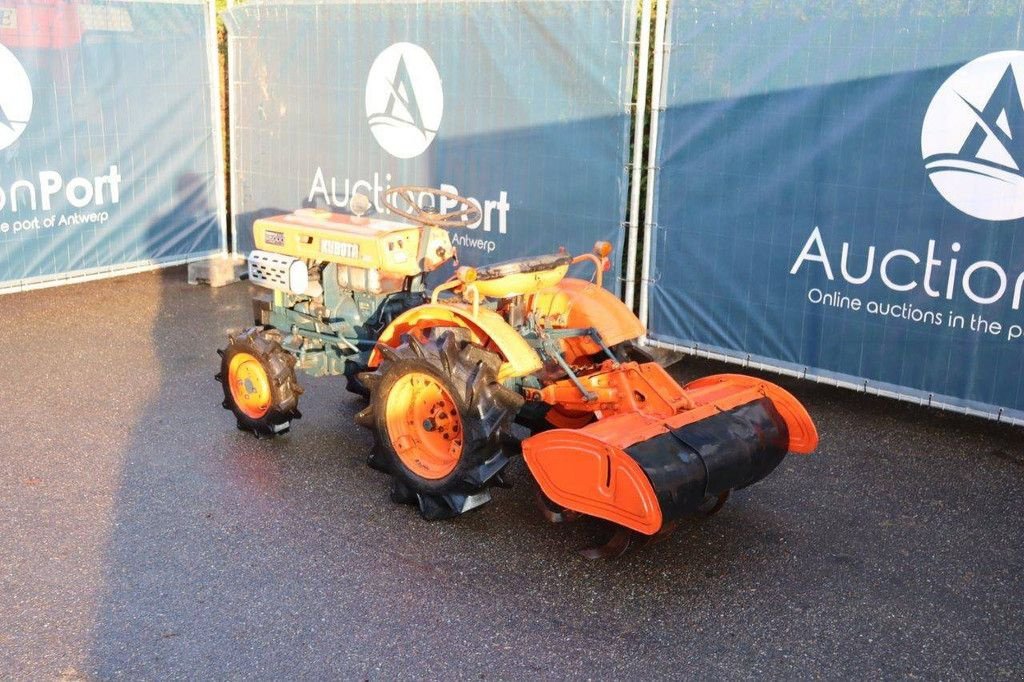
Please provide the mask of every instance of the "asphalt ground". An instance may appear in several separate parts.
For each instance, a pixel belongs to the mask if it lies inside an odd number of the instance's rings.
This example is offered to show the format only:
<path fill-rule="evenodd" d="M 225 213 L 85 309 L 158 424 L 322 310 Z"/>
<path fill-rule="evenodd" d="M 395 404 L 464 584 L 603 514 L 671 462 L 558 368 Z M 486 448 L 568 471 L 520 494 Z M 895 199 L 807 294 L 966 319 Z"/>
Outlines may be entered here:
<path fill-rule="evenodd" d="M 352 422 L 359 405 L 338 380 L 304 380 L 303 418 L 286 437 L 263 441 L 236 430 L 213 379 L 225 333 L 250 319 L 249 286 L 189 287 L 181 269 L 0 298 L 0 679 L 326 679 L 933 678 L 1018 678 L 1024 677 L 1024 546 L 1024 430 L 804 382 L 779 380 L 804 401 L 819 424 L 823 445 L 812 457 L 789 457 L 767 481 L 736 494 L 717 516 L 686 524 L 666 541 L 610 562 L 588 562 L 575 551 L 599 541 L 605 529 L 592 522 L 550 526 L 534 509 L 531 483 L 521 460 L 511 466 L 512 489 L 495 491 L 493 503 L 453 521 L 427 523 L 411 508 L 390 503 L 386 478 L 363 464 L 371 437 Z M 686 358 L 671 370 L 684 379 L 735 368 Z"/>

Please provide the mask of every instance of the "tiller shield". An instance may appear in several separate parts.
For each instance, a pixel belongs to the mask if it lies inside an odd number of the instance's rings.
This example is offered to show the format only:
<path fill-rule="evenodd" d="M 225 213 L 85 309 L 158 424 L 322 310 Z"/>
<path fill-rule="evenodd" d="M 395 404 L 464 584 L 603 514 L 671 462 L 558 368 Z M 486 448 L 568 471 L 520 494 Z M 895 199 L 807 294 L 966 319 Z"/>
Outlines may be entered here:
<path fill-rule="evenodd" d="M 570 404 L 576 413 L 592 411 L 598 420 L 578 429 L 552 429 L 523 440 L 524 460 L 546 496 L 562 507 L 607 520 L 646 535 L 653 535 L 684 515 L 696 513 L 711 500 L 759 481 L 775 469 L 788 452 L 807 454 L 817 448 L 817 430 L 805 409 L 790 393 L 770 382 L 747 376 L 726 374 L 710 376 L 681 387 L 656 363 L 607 363 L 599 372 L 580 378 L 588 397 L 575 384 L 558 382 L 528 397 L 563 406 Z M 568 400 L 574 390 L 578 400 Z"/>

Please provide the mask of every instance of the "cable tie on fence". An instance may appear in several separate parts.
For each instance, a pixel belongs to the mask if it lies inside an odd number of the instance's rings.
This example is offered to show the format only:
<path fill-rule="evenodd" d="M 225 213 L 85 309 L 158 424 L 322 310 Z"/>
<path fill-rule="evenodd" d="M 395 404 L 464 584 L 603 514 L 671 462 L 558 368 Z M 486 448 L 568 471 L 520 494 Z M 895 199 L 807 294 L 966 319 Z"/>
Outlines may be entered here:
<path fill-rule="evenodd" d="M 662 278 L 660 275 L 656 277 L 640 278 L 636 280 L 649 285 L 659 283 Z"/>
<path fill-rule="evenodd" d="M 1004 408 L 1000 408 L 997 415 L 996 420 L 997 422 L 1001 421 L 1004 412 Z"/>
<path fill-rule="evenodd" d="M 863 384 L 862 391 L 865 393 L 867 393 L 868 387 L 868 381 L 864 379 Z"/>

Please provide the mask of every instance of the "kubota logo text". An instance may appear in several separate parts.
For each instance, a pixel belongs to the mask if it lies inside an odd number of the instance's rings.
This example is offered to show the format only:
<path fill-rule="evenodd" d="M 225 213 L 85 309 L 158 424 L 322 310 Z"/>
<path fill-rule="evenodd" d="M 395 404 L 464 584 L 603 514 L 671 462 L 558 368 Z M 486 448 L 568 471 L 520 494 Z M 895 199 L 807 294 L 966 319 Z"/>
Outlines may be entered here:
<path fill-rule="evenodd" d="M 0 150 L 8 147 L 15 142 L 27 126 L 32 111 L 33 101 L 31 85 L 26 72 L 12 52 L 0 44 Z"/>
<path fill-rule="evenodd" d="M 370 67 L 365 94 L 366 113 L 371 130 L 378 143 L 393 156 L 404 159 L 413 158 L 423 153 L 435 138 L 443 116 L 443 93 L 440 75 L 430 55 L 419 45 L 399 41 L 381 52 Z"/>
<path fill-rule="evenodd" d="M 1004 221 L 1024 218 L 1024 93 L 1021 89 L 1024 77 L 1024 51 L 1003 51 L 985 55 L 966 64 L 951 75 L 936 93 L 925 115 L 922 131 L 922 153 L 931 181 L 942 196 L 957 209 L 973 217 L 985 220 Z"/>

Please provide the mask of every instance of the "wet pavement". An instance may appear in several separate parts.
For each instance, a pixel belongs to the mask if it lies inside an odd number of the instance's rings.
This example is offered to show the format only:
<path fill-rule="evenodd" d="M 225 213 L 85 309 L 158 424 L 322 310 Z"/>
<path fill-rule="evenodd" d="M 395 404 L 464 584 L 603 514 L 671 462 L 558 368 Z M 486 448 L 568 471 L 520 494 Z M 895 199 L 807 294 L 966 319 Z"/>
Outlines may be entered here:
<path fill-rule="evenodd" d="M 387 479 L 363 464 L 371 437 L 351 420 L 360 405 L 339 380 L 304 380 L 303 418 L 286 437 L 263 441 L 236 430 L 213 378 L 226 330 L 244 327 L 250 316 L 247 286 L 189 287 L 182 269 L 0 297 L 0 674 L 5 679 L 325 678 L 367 679 L 490 678 L 1020 678 L 1024 675 L 1024 513 L 1024 430 L 808 383 L 779 380 L 802 399 L 818 422 L 823 444 L 811 457 L 789 457 L 767 481 L 736 494 L 716 517 L 684 524 L 670 539 L 612 562 L 588 562 L 575 551 L 600 540 L 605 530 L 591 521 L 553 527 L 535 511 L 528 474 L 518 459 L 511 467 L 512 489 L 495 491 L 492 504 L 453 521 L 429 523 L 389 501 Z M 671 370 L 684 379 L 735 368 L 686 358 Z"/>

